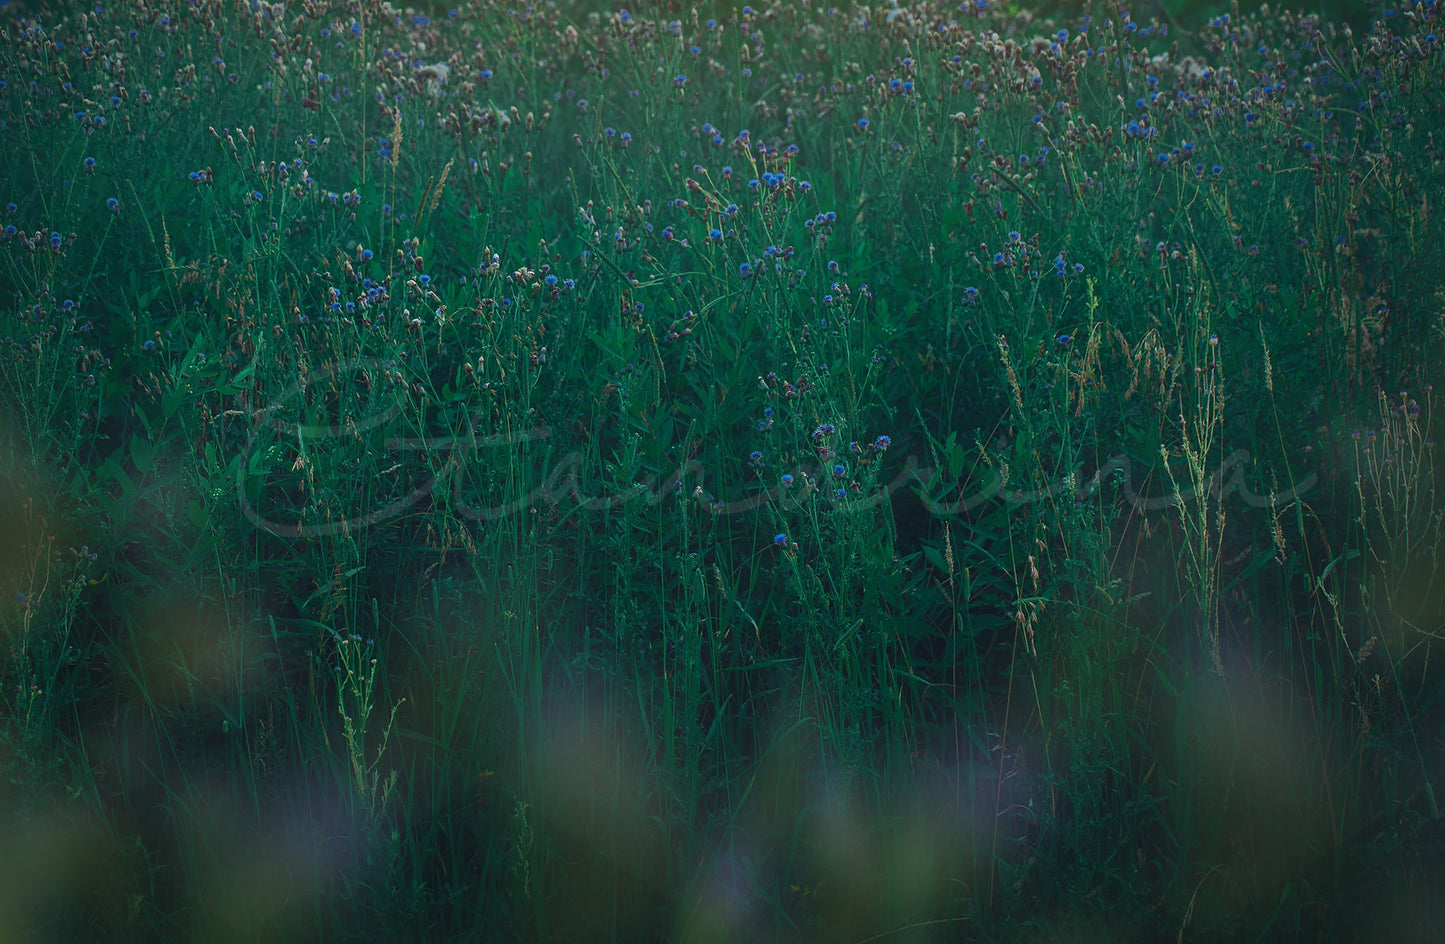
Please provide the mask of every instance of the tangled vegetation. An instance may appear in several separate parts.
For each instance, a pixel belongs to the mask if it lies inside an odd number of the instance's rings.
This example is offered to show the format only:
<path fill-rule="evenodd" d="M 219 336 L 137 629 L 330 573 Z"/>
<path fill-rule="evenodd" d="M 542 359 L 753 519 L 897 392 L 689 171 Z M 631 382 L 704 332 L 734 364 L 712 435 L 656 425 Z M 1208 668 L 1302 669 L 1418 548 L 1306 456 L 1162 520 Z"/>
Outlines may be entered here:
<path fill-rule="evenodd" d="M 1054 940 L 1429 939 L 1439 922 L 1441 729 L 1442 505 L 1431 422 L 1445 323 L 1439 0 L 1380 8 L 1360 27 L 1293 12 L 1221 10 L 1191 28 L 1097 1 L 1040 14 L 986 0 L 835 7 L 798 1 L 581 12 L 487 0 L 431 15 L 368 0 L 97 0 L 93 9 L 0 14 L 0 809 L 0 938 L 41 940 Z"/>

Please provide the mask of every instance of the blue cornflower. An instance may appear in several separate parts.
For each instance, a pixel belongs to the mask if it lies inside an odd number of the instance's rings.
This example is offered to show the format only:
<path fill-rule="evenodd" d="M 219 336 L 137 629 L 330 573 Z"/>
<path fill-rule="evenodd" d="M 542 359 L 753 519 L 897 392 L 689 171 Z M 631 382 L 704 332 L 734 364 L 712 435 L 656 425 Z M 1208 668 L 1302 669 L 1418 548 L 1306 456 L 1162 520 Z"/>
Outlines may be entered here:
<path fill-rule="evenodd" d="M 786 533 L 780 533 L 775 535 L 773 540 L 775 545 L 782 546 L 786 544 L 788 539 Z"/>
<path fill-rule="evenodd" d="M 739 269 L 740 276 L 746 277 L 752 275 L 752 267 L 749 263 L 745 262 L 740 264 Z"/>
<path fill-rule="evenodd" d="M 891 438 L 886 435 L 881 435 L 877 437 L 872 445 L 873 448 L 879 451 L 885 451 L 891 444 Z"/>
<path fill-rule="evenodd" d="M 364 261 L 368 261 L 373 258 L 373 252 L 368 249 L 363 249 L 361 253 L 361 257 Z"/>
<path fill-rule="evenodd" d="M 865 118 L 859 118 L 857 122 L 857 127 L 861 130 L 865 130 L 869 125 L 869 119 Z"/>
<path fill-rule="evenodd" d="M 558 280 L 557 276 L 553 274 L 550 274 L 545 277 L 544 281 L 550 286 L 554 286 L 557 284 Z"/>
<path fill-rule="evenodd" d="M 847 474 L 846 466 L 842 464 L 835 464 L 832 469 L 832 471 L 835 477 L 841 477 Z"/>
<path fill-rule="evenodd" d="M 847 498 L 847 491 L 844 487 L 839 487 L 835 493 L 837 499 L 841 500 Z"/>

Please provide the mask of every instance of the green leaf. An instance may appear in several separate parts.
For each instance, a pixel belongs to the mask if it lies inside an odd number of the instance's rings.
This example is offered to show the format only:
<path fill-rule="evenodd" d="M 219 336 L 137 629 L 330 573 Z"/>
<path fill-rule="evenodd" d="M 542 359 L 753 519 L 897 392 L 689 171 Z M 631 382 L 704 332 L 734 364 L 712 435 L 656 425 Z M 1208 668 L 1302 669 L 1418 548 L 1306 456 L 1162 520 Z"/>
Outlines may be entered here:
<path fill-rule="evenodd" d="M 1226 594 L 1237 586 L 1246 582 L 1263 568 L 1277 559 L 1270 545 L 1266 545 L 1261 548 L 1254 548 L 1253 557 L 1248 566 L 1223 589 Z"/>
<path fill-rule="evenodd" d="M 130 439 L 129 446 L 130 456 L 138 473 L 143 475 L 151 469 L 154 457 L 151 443 L 146 439 L 138 436 Z"/>
<path fill-rule="evenodd" d="M 241 383 L 255 370 L 256 362 L 252 363 L 243 368 L 227 382 L 218 386 L 217 391 L 224 395 L 236 395 L 246 388 Z"/>
<path fill-rule="evenodd" d="M 128 501 L 135 496 L 136 488 L 131 478 L 113 456 L 105 460 L 97 471 L 97 478 L 99 482 L 116 481 L 121 487 L 122 494 Z"/>
<path fill-rule="evenodd" d="M 937 547 L 930 544 L 926 544 L 923 549 L 926 559 L 938 570 L 945 574 L 950 572 L 945 556 Z"/>
<path fill-rule="evenodd" d="M 947 458 L 950 478 L 957 479 L 962 473 L 966 459 L 965 451 L 962 445 L 952 441 L 955 435 L 951 432 L 949 440 L 952 444 L 948 451 Z"/>
<path fill-rule="evenodd" d="M 201 506 L 198 502 L 193 500 L 187 505 L 187 516 L 193 526 L 198 530 L 204 530 L 209 521 L 209 515 Z"/>
<path fill-rule="evenodd" d="M 172 418 L 189 395 L 189 390 L 181 386 L 177 386 L 166 393 L 162 399 L 162 416 L 167 420 Z"/>

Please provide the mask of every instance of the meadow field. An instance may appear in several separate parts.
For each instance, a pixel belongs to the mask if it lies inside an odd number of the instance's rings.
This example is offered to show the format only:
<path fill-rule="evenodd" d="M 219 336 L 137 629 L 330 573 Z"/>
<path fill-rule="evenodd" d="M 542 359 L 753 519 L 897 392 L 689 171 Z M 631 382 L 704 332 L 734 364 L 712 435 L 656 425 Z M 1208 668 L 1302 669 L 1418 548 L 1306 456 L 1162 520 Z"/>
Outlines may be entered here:
<path fill-rule="evenodd" d="M 0 941 L 1429 941 L 1445 919 L 1445 830 L 1433 784 L 1444 776 L 1445 505 L 1432 422 L 1445 342 L 1445 67 L 1436 0 L 1306 12 L 992 0 L 605 6 L 483 0 L 416 11 L 373 0 L 108 0 L 0 6 Z"/>

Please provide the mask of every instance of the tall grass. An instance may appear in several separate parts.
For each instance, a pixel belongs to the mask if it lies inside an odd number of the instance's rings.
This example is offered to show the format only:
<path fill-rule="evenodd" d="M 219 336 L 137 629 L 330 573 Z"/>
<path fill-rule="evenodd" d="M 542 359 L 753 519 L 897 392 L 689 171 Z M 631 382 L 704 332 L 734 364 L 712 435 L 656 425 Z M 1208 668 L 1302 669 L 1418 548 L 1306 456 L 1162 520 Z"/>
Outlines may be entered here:
<path fill-rule="evenodd" d="M 1445 533 L 1430 422 L 1441 351 L 1440 52 L 1434 3 L 1398 6 L 1352 28 L 1293 12 L 1214 12 L 1194 30 L 1097 2 L 1038 15 L 989 3 L 577 10 L 485 0 L 427 15 L 368 0 L 157 2 L 8 16 L 0 30 L 0 205 L 3 657 L 1 934 L 19 939 L 647 940 L 1430 938 L 1439 916 L 1439 555 Z"/>

